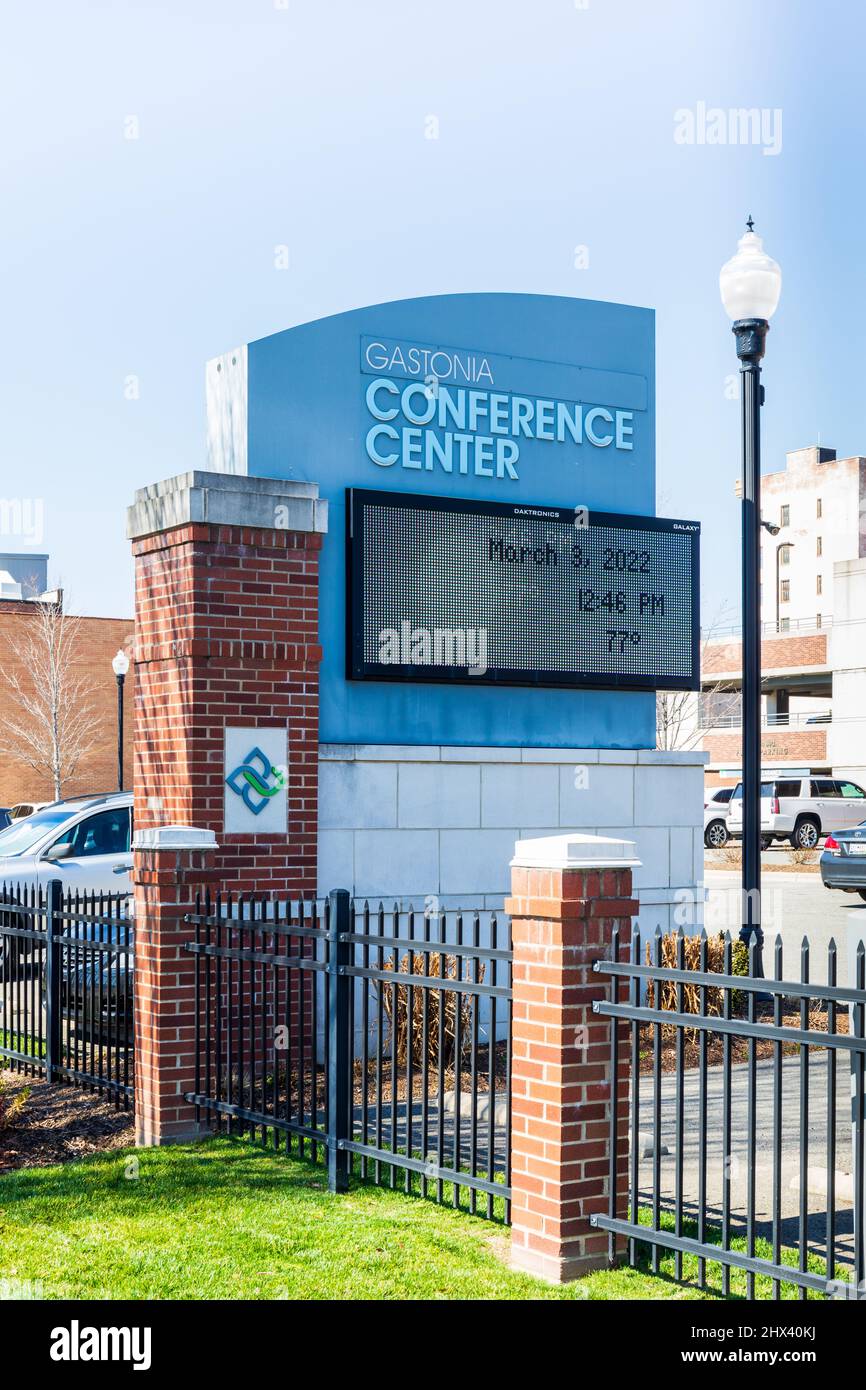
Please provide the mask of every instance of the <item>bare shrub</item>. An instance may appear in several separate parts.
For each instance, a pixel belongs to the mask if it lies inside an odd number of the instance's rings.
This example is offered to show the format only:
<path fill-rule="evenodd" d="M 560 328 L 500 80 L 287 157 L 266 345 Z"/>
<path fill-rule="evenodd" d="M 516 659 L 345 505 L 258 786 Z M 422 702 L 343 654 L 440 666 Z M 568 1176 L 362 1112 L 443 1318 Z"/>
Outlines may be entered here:
<path fill-rule="evenodd" d="M 30 1087 L 24 1088 L 16 1094 L 10 1095 L 7 1083 L 1 1070 L 0 1073 L 0 1132 L 10 1128 L 18 1119 L 30 1094 Z"/>
<path fill-rule="evenodd" d="M 438 1062 L 441 1032 L 442 1064 L 448 1068 L 455 1062 L 456 1027 L 459 1014 L 464 1039 L 468 1038 L 475 996 L 435 987 L 410 988 L 409 984 L 394 986 L 383 982 L 380 987 L 383 1006 L 391 1027 L 395 1030 L 395 1051 L 397 1062 L 402 1065 L 407 1061 L 410 1032 L 412 1062 L 420 1065 L 424 1058 L 424 1025 L 426 1016 L 426 1050 L 428 1062 Z M 434 952 L 421 955 L 414 953 L 411 974 L 459 982 L 461 958 Z M 399 975 L 409 975 L 409 955 L 405 954 L 400 958 Z M 479 965 L 476 981 L 484 982 L 484 965 Z M 394 968 L 390 959 L 384 967 L 387 971 Z M 409 1017 L 409 998 L 411 992 L 411 1021 Z M 471 979 L 468 969 L 462 978 Z"/>
<path fill-rule="evenodd" d="M 661 979 L 660 1006 L 662 1010 L 692 1014 L 701 1014 L 701 984 L 685 982 L 678 985 L 674 980 Z M 725 936 L 721 932 L 707 939 L 707 972 L 722 974 L 724 970 Z M 661 964 L 663 968 L 678 969 L 678 933 L 671 932 L 661 936 Z M 683 941 L 683 969 L 700 971 L 701 937 L 685 937 Z M 717 1017 L 722 1016 L 725 991 L 722 987 L 706 985 L 705 1011 L 708 1016 Z M 742 976 L 748 975 L 748 951 L 744 943 L 738 940 L 732 943 L 732 974 Z M 650 978 L 647 982 L 647 1000 L 649 1007 L 655 1007 L 655 981 Z M 743 991 L 731 990 L 731 1011 L 739 1007 L 742 1001 Z M 646 942 L 646 961 L 648 965 L 654 965 L 654 942 Z M 676 1028 L 663 1025 L 663 1030 L 674 1032 Z M 678 1001 L 678 989 L 682 997 Z"/>

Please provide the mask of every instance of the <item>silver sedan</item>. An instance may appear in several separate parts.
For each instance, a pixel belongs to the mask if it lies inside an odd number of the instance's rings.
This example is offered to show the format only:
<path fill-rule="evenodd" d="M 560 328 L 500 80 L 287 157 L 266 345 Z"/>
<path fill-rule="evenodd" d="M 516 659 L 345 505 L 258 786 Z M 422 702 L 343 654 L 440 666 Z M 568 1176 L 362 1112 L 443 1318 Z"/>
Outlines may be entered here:
<path fill-rule="evenodd" d="M 866 901 L 866 821 L 852 828 L 837 831 L 827 835 L 824 849 L 819 860 L 822 880 L 825 887 L 858 894 Z"/>

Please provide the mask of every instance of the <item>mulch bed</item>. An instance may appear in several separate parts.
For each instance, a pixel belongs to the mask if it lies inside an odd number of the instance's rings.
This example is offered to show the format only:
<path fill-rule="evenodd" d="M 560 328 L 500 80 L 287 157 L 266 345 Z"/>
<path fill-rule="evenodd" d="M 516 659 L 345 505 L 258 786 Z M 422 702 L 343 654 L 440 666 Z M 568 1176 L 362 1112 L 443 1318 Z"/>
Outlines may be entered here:
<path fill-rule="evenodd" d="M 776 862 L 768 862 L 762 858 L 761 872 L 777 872 L 811 874 L 814 876 L 819 867 L 819 851 L 806 851 L 793 850 L 782 853 Z M 741 853 L 737 850 L 723 849 L 716 851 L 707 851 L 705 858 L 705 868 L 712 870 L 731 870 L 740 869 L 742 865 Z"/>
<path fill-rule="evenodd" d="M 7 1129 L 0 1132 L 0 1174 L 22 1167 L 45 1166 L 80 1159 L 95 1153 L 127 1147 L 134 1142 L 133 1112 L 115 1108 L 113 1100 L 74 1087 L 49 1084 L 37 1078 L 21 1076 L 6 1069 L 2 1076 L 10 1097 L 29 1087 L 30 1094 L 16 1121 Z"/>
<path fill-rule="evenodd" d="M 356 1058 L 354 1066 L 354 1104 L 359 1105 L 375 1103 L 377 1086 L 377 1062 L 373 1048 L 368 1064 L 366 1093 L 361 1059 Z M 490 1088 L 488 1049 L 480 1046 L 476 1052 L 475 1090 L 479 1097 L 486 1094 Z M 506 1089 L 507 1073 L 507 1045 L 504 1041 L 496 1044 L 494 1055 L 494 1089 L 500 1091 Z M 385 1047 L 382 1059 L 382 1103 L 389 1104 L 391 1097 L 391 1054 Z M 424 1093 L 424 1069 L 421 1061 L 416 1058 L 413 1062 L 411 1079 L 413 1100 L 421 1098 Z M 408 1092 L 406 1058 L 396 1064 L 396 1100 L 401 1101 L 407 1100 Z M 426 1075 L 428 1095 L 438 1090 L 438 1071 L 437 1060 L 435 1056 L 428 1062 Z M 464 1094 L 472 1094 L 473 1080 L 467 1055 L 461 1069 L 460 1087 Z M 453 1063 L 443 1069 L 443 1088 L 445 1092 L 456 1090 L 456 1075 Z"/>
<path fill-rule="evenodd" d="M 663 1072 L 674 1072 L 677 1066 L 677 1028 L 662 1024 L 661 1068 Z M 642 1075 L 652 1073 L 654 1064 L 654 1024 L 640 1026 L 640 1071 Z M 686 1069 L 697 1068 L 700 1063 L 700 1034 L 694 1031 L 683 1030 L 683 1044 L 684 1064 Z M 819 1009 L 810 1009 L 808 1028 L 817 1035 L 815 1044 L 808 1048 L 813 1055 L 820 1047 L 819 1034 L 827 1031 L 827 1012 Z M 707 1045 L 707 1058 L 709 1066 L 720 1067 L 724 1059 L 724 1040 L 721 1035 L 709 1033 Z M 731 1037 L 731 1060 L 733 1064 L 747 1062 L 750 1057 L 749 1041 L 745 1038 Z M 800 1009 L 787 1007 L 782 1009 L 782 1026 L 797 1029 L 802 1027 Z M 758 1041 L 755 1045 L 755 1058 L 773 1058 L 776 1044 L 771 1041 Z M 773 1024 L 773 1005 L 761 1004 L 756 1009 L 756 1022 Z M 838 1008 L 834 1030 L 841 1035 L 849 1032 L 849 1020 L 846 1012 Z M 799 1043 L 784 1043 L 782 1047 L 782 1056 L 798 1056 L 800 1049 Z M 741 1012 L 737 1015 L 743 1019 L 746 1015 Z"/>
<path fill-rule="evenodd" d="M 0 1135 L 0 1174 L 24 1167 L 46 1166 L 80 1159 L 96 1153 L 128 1147 L 135 1141 L 132 1112 L 116 1108 L 112 1100 L 72 1086 L 53 1085 L 6 1070 L 2 1073 L 10 1097 L 29 1086 L 31 1092 L 17 1121 Z M 640 1031 L 641 1075 L 651 1074 L 654 1066 L 654 1026 L 645 1024 Z M 663 1027 L 661 1056 L 662 1072 L 674 1072 L 677 1065 L 676 1029 Z M 700 1065 L 699 1033 L 685 1031 L 683 1037 L 684 1064 L 687 1070 Z M 725 1040 L 719 1035 L 709 1034 L 707 1048 L 709 1066 L 722 1066 Z M 733 1064 L 749 1061 L 749 1042 L 743 1038 L 731 1038 L 731 1059 Z M 504 1089 L 506 1073 L 506 1044 L 496 1046 L 496 1087 Z M 489 1089 L 486 1054 L 479 1048 L 477 1083 L 479 1096 Z M 819 1009 L 810 1009 L 809 1028 L 819 1037 L 827 1028 L 827 1013 Z M 783 1026 L 800 1029 L 801 1023 L 799 1007 L 783 1009 Z M 356 1063 L 354 1082 L 354 1104 L 362 1104 L 365 1098 L 360 1063 Z M 383 1059 L 383 1103 L 390 1102 L 390 1057 Z M 398 1101 L 407 1099 L 405 1068 L 398 1068 L 396 1091 Z M 773 1042 L 758 1042 L 754 1053 L 759 1059 L 774 1056 Z M 412 1090 L 415 1099 L 422 1093 L 421 1068 L 413 1067 Z M 847 1033 L 849 1020 L 845 1011 L 837 1011 L 836 1032 Z M 755 1011 L 759 1021 L 772 1022 L 772 1006 L 762 1005 Z M 367 1103 L 375 1097 L 375 1063 L 371 1061 Z M 455 1087 L 453 1066 L 445 1074 L 445 1090 Z M 798 1055 L 798 1044 L 784 1044 L 784 1056 Z M 467 1092 L 472 1088 L 469 1072 L 464 1070 L 461 1087 Z M 430 1086 L 436 1085 L 436 1066 L 428 1073 Z M 307 1087 L 307 1105 L 312 1100 Z"/>

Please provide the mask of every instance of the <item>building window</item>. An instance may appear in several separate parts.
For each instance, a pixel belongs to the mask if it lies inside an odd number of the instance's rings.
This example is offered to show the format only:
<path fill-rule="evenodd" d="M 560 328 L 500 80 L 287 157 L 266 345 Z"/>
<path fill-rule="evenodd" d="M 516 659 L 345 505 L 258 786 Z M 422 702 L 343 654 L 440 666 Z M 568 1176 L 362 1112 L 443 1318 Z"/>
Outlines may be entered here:
<path fill-rule="evenodd" d="M 818 574 L 816 577 L 816 592 L 819 596 L 823 592 L 822 585 L 822 575 Z"/>
<path fill-rule="evenodd" d="M 782 528 L 788 527 L 790 523 L 790 505 L 782 505 L 780 511 L 780 524 Z"/>
<path fill-rule="evenodd" d="M 782 602 L 790 602 L 790 580 L 781 580 L 781 593 L 780 597 Z"/>
<path fill-rule="evenodd" d="M 822 500 L 819 496 L 816 500 L 816 518 L 821 520 L 822 514 Z"/>
<path fill-rule="evenodd" d="M 816 555 L 821 556 L 823 552 L 822 547 L 822 538 L 820 535 L 816 537 Z"/>
<path fill-rule="evenodd" d="M 783 545 L 779 548 L 780 552 L 779 558 L 781 565 L 785 566 L 790 564 L 791 545 Z"/>
<path fill-rule="evenodd" d="M 822 626 L 822 614 L 818 613 L 816 616 L 816 627 L 820 629 Z"/>
<path fill-rule="evenodd" d="M 790 619 L 787 617 L 782 617 L 779 622 L 779 630 L 782 632 L 786 632 L 790 630 Z"/>

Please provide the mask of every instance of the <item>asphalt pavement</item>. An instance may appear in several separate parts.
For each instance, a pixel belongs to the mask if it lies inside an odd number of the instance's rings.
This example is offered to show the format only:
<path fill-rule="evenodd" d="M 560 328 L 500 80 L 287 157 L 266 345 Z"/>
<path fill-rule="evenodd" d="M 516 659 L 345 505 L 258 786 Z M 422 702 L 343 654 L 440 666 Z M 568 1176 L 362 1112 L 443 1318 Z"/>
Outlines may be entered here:
<path fill-rule="evenodd" d="M 772 867 L 785 863 L 786 851 L 779 846 L 762 853 L 762 919 L 765 936 L 765 975 L 773 974 L 774 942 L 777 935 L 782 938 L 784 975 L 789 979 L 800 979 L 802 942 L 805 936 L 809 942 L 809 978 L 819 983 L 827 982 L 827 963 L 830 941 L 834 938 L 837 949 L 837 979 L 840 986 L 848 983 L 848 922 L 861 919 L 866 933 L 866 903 L 856 895 L 825 889 L 817 863 L 806 870 L 794 872 Z M 705 859 L 705 921 L 708 932 L 729 929 L 734 937 L 739 929 L 740 901 L 740 870 L 727 866 L 720 857 L 708 852 Z"/>
<path fill-rule="evenodd" d="M 802 1064 L 800 1057 L 783 1058 L 779 1128 L 781 1147 L 777 1158 L 774 1137 L 773 1059 L 758 1060 L 756 1068 L 756 1136 L 754 1170 L 756 1235 L 772 1240 L 775 1184 L 779 1189 L 780 1243 L 800 1249 L 804 1238 L 810 1249 L 823 1256 L 826 1249 L 827 1223 L 826 1181 L 828 1157 L 828 1052 L 815 1050 Z M 717 1066 L 708 1071 L 706 1143 L 706 1215 L 710 1225 L 721 1224 L 725 1173 L 730 1175 L 731 1222 L 739 1231 L 745 1227 L 750 1173 L 748 1135 L 748 1064 L 739 1064 L 731 1071 L 731 1139 L 726 1152 L 723 1125 L 723 1070 Z M 853 1259 L 853 1216 L 850 1178 L 852 1158 L 850 1071 L 847 1054 L 841 1052 L 837 1064 L 834 1168 L 839 1186 L 834 1205 L 837 1259 L 846 1266 Z M 701 1138 L 698 1071 L 688 1071 L 683 1077 L 682 1194 L 685 1215 L 698 1216 Z M 673 1209 L 677 1178 L 677 1079 L 673 1074 L 662 1077 L 660 1115 L 659 1198 L 662 1209 Z M 641 1075 L 639 1089 L 642 1148 L 651 1143 L 653 1130 L 653 1078 Z M 804 1226 L 800 1218 L 801 1176 L 801 1085 L 808 1093 L 805 1160 L 807 1200 Z M 642 1203 L 651 1205 L 654 1191 L 654 1164 L 652 1156 L 642 1154 L 639 1177 Z"/>

